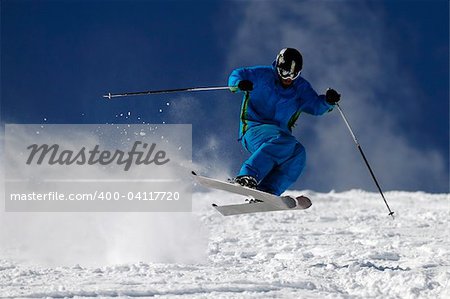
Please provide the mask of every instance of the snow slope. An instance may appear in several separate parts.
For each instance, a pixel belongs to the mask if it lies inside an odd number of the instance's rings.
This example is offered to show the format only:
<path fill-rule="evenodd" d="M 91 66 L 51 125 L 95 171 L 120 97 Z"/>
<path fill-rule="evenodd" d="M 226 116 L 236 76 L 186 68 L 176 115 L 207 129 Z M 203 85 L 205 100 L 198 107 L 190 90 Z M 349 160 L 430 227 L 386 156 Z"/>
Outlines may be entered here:
<path fill-rule="evenodd" d="M 202 228 L 183 229 L 183 220 L 179 221 L 180 229 L 178 247 L 188 253 L 194 244 L 186 241 L 190 233 L 196 238 L 202 233 L 207 241 L 202 247 L 206 253 L 202 259 L 194 258 L 194 262 L 176 262 L 156 263 L 151 257 L 147 260 L 117 264 L 53 266 L 38 265 L 37 261 L 20 259 L 21 248 L 11 248 L 11 244 L 1 244 L 0 267 L 0 297 L 106 297 L 113 296 L 179 298 L 370 298 L 450 298 L 449 237 L 450 195 L 400 192 L 387 192 L 386 197 L 397 216 L 394 221 L 390 218 L 379 194 L 355 190 L 341 193 L 289 192 L 294 195 L 302 193 L 312 197 L 313 206 L 305 211 L 267 213 L 239 216 L 223 217 L 209 207 L 211 203 L 229 203 L 242 201 L 241 197 L 218 191 L 194 194 L 194 217 L 198 219 Z M 45 248 L 51 248 L 57 240 L 48 240 Z M 140 238 L 160 239 L 143 234 Z M 167 238 L 158 244 L 164 248 Z M 167 213 L 165 217 L 180 217 Z M 133 248 L 135 244 L 129 243 L 127 248 Z"/>

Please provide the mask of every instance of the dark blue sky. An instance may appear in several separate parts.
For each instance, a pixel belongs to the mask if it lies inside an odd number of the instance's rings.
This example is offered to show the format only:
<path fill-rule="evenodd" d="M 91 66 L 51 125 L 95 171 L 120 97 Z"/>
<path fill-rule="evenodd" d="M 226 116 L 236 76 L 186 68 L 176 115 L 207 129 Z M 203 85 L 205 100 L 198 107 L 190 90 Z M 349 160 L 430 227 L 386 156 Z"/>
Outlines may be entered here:
<path fill-rule="evenodd" d="M 302 18 L 305 8 L 326 20 L 331 15 L 353 42 L 351 35 L 367 38 L 382 50 L 376 52 L 377 61 L 367 61 L 367 67 L 386 72 L 371 81 L 376 87 L 360 84 L 355 74 L 341 71 L 346 82 L 355 82 L 356 89 L 373 96 L 366 102 L 378 110 L 384 111 L 390 125 L 378 118 L 362 120 L 357 112 L 363 110 L 343 97 L 343 103 L 360 134 L 375 134 L 382 121 L 387 130 L 378 129 L 379 134 L 390 133 L 385 139 L 386 147 L 371 151 L 376 145 L 361 138 L 383 184 L 387 189 L 418 190 L 433 192 L 448 192 L 449 139 L 449 1 L 373 1 L 364 3 L 347 1 L 316 1 L 317 3 L 297 1 L 1 1 L 1 123 L 193 123 L 194 161 L 202 165 L 205 172 L 215 168 L 224 168 L 232 175 L 246 156 L 236 141 L 240 103 L 240 96 L 225 91 L 189 94 L 140 97 L 110 101 L 105 100 L 100 96 L 107 91 L 115 92 L 216 85 L 225 85 L 232 69 L 239 66 L 271 63 L 280 48 L 293 45 L 304 51 L 297 35 L 283 35 L 279 42 L 271 36 L 280 36 L 279 32 L 297 29 L 313 35 L 311 48 L 319 50 L 335 42 L 332 34 L 327 37 L 316 23 Z M 334 181 L 317 179 L 322 172 L 347 173 L 342 166 L 327 164 L 313 155 L 325 146 L 307 124 L 341 126 L 341 120 L 333 115 L 325 121 L 306 119 L 304 128 L 297 133 L 312 153 L 309 160 L 311 167 L 296 187 L 322 191 L 354 188 L 373 189 L 372 181 Z M 333 49 L 325 59 L 317 58 L 305 47 L 305 68 L 310 65 L 304 72 L 314 86 L 332 86 L 351 95 L 338 79 L 323 81 L 314 72 L 340 71 L 328 62 L 358 48 L 357 43 L 346 48 L 345 44 Z M 388 138 L 401 140 L 399 147 L 411 147 L 410 159 L 435 159 L 429 170 L 425 163 L 408 168 L 408 158 L 400 162 L 395 177 L 403 175 L 412 179 L 392 179 L 384 165 L 392 165 Z M 355 157 L 355 172 L 348 171 L 348 177 L 367 176 L 356 151 L 344 149 Z M 338 149 L 329 148 L 329 152 L 339 153 Z M 341 143 L 351 143 L 351 139 L 343 139 Z M 315 6 L 319 2 L 324 14 Z M 303 10 L 297 13 L 297 5 Z"/>

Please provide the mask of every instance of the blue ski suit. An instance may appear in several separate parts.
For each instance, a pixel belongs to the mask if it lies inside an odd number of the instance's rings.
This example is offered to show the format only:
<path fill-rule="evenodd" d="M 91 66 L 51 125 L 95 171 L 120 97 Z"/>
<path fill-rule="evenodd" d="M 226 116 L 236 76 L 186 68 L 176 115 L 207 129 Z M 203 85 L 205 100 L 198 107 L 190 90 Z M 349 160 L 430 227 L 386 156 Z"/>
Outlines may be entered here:
<path fill-rule="evenodd" d="M 233 70 L 229 78 L 228 85 L 233 92 L 240 91 L 237 87 L 241 80 L 250 80 L 254 85 L 253 91 L 245 92 L 241 106 L 239 139 L 245 149 L 252 154 L 242 165 L 239 175 L 251 175 L 257 179 L 259 190 L 271 193 L 276 195 L 280 195 L 297 180 L 305 167 L 306 157 L 305 149 L 292 134 L 292 129 L 299 116 L 303 112 L 314 115 L 321 115 L 332 110 L 333 106 L 326 102 L 325 95 L 318 95 L 311 86 L 309 82 L 300 76 L 287 87 L 283 86 L 278 76 L 275 66 L 258 66 L 241 68 Z"/>

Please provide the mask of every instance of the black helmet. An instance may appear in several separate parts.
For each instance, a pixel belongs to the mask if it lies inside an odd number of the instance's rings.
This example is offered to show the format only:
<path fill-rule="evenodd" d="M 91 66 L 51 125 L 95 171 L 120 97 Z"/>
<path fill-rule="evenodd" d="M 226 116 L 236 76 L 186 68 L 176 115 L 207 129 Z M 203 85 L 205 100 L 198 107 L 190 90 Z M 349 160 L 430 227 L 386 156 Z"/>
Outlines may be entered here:
<path fill-rule="evenodd" d="M 276 65 L 277 71 L 279 75 L 282 79 L 288 79 L 295 80 L 299 75 L 302 69 L 303 63 L 303 59 L 301 53 L 297 50 L 293 48 L 283 48 L 277 56 L 276 61 Z"/>

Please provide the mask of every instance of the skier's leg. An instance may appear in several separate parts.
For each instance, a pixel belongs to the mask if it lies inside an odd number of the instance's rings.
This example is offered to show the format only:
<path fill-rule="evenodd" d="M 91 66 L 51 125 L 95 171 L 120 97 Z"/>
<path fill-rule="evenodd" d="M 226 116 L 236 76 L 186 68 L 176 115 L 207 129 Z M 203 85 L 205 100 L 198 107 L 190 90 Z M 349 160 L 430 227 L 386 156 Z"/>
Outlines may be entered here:
<path fill-rule="evenodd" d="M 242 141 L 243 145 L 251 154 L 251 155 L 243 164 L 239 172 L 238 176 L 250 175 L 259 181 L 263 179 L 266 174 L 275 166 L 275 158 L 268 152 L 266 147 L 273 142 L 276 142 L 280 135 L 280 131 L 273 126 L 267 125 L 261 125 L 259 126 L 250 128 L 245 134 Z"/>
<path fill-rule="evenodd" d="M 293 153 L 287 160 L 273 168 L 260 183 L 258 186 L 259 190 L 277 195 L 281 195 L 284 191 L 296 181 L 301 174 L 305 166 L 306 160 L 306 153 L 305 149 L 299 142 L 295 140 L 295 144 Z"/>
<path fill-rule="evenodd" d="M 255 177 L 258 181 L 262 181 L 274 168 L 292 157 L 296 150 L 297 142 L 293 136 L 282 132 L 275 126 L 268 125 L 263 125 L 254 127 L 247 131 L 244 137 L 244 142 L 245 146 L 252 154 L 244 163 L 238 175 L 249 175 Z"/>

